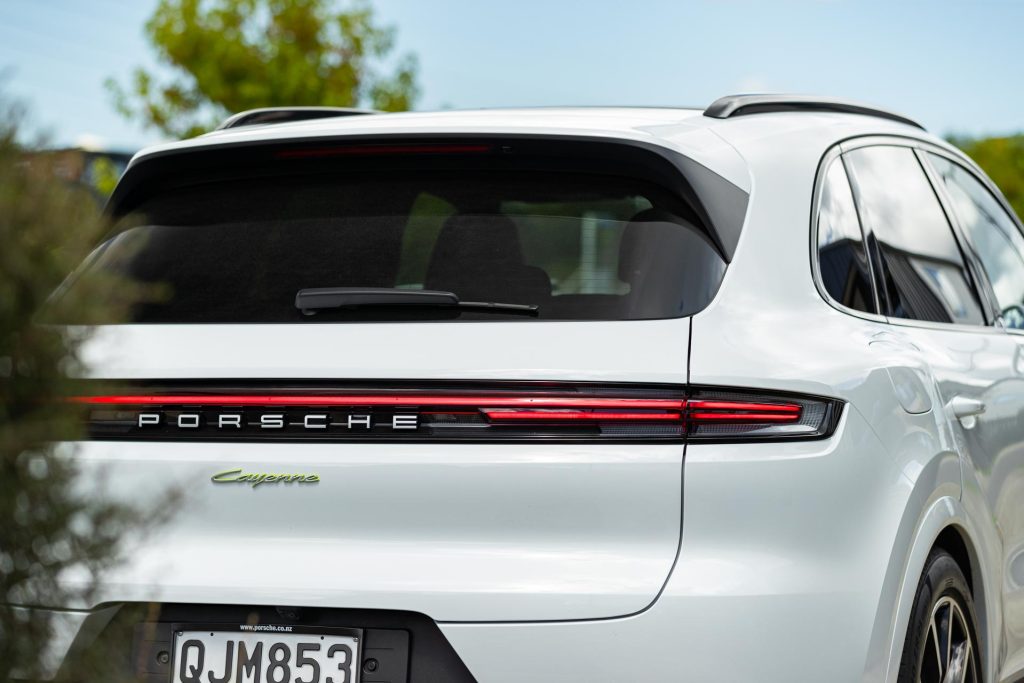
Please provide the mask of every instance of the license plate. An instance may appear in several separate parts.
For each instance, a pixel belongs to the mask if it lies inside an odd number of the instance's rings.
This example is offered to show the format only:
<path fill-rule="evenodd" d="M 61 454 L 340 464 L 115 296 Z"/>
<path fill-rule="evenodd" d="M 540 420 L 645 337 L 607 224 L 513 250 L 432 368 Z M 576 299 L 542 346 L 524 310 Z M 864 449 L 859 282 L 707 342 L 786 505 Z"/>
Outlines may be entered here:
<path fill-rule="evenodd" d="M 215 626 L 179 625 L 175 627 L 171 683 L 359 683 L 361 631 L 357 629 L 327 628 L 321 629 L 294 626 L 260 625 Z"/>

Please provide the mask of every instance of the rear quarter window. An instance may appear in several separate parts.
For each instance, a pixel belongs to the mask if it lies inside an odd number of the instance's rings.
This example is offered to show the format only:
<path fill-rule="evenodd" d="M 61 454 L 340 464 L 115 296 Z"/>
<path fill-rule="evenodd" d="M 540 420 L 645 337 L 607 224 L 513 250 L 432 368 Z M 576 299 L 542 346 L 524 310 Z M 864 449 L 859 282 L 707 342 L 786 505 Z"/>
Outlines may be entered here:
<path fill-rule="evenodd" d="M 836 159 L 828 166 L 821 190 L 817 230 L 818 263 L 821 280 L 826 292 L 833 300 L 850 309 L 870 313 L 876 313 L 871 267 L 865 247 L 862 231 L 848 178 L 841 159 Z"/>

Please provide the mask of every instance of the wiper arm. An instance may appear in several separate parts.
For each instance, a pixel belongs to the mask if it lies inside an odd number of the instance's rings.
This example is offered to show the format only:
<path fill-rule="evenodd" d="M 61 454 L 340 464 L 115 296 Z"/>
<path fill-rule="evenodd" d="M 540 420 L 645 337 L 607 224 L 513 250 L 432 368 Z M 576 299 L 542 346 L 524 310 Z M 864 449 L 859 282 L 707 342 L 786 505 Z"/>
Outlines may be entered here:
<path fill-rule="evenodd" d="M 530 304 L 461 301 L 455 293 L 435 290 L 413 290 L 394 288 L 360 288 L 343 287 L 339 288 L 311 288 L 299 290 L 296 294 L 295 305 L 304 315 L 314 315 L 320 310 L 342 308 L 373 307 L 405 307 L 458 308 L 528 315 L 537 315 L 539 306 Z"/>

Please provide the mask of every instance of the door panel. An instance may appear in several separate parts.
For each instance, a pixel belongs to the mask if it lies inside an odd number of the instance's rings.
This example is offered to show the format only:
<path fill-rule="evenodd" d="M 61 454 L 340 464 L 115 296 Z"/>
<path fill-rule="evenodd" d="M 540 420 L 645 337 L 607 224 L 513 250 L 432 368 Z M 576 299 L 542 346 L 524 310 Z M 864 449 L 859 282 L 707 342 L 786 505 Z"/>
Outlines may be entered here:
<path fill-rule="evenodd" d="M 1003 540 L 1004 554 L 1003 592 L 1007 650 L 1010 655 L 1024 653 L 1024 335 L 1006 334 L 1010 343 L 1006 353 L 1008 376 L 996 386 L 991 387 L 986 398 L 985 429 L 967 435 L 968 449 L 986 500 Z"/>
<path fill-rule="evenodd" d="M 964 430 L 966 463 L 974 469 L 966 475 L 975 478 L 1003 543 L 1002 586 L 1006 646 L 1009 662 L 1018 661 L 1024 654 L 1024 337 L 1018 328 L 1024 327 L 1024 237 L 1019 223 L 992 185 L 952 158 L 933 153 L 925 156 L 941 195 L 946 199 L 949 213 L 983 277 L 983 283 L 1003 325 L 1013 330 L 1008 334 L 992 329 L 993 350 L 1000 349 L 992 358 L 991 368 L 1003 376 L 984 391 L 985 410 L 976 428 Z"/>

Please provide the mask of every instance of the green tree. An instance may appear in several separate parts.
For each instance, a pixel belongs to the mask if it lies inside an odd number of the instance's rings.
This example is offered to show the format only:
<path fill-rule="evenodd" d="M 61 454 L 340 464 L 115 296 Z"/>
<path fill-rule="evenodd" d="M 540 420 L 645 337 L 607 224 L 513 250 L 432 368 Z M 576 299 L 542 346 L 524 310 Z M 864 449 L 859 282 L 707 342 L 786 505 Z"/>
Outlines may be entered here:
<path fill-rule="evenodd" d="M 954 137 L 949 140 L 971 157 L 990 177 L 999 187 L 1020 218 L 1024 218 L 1024 134 L 1015 136 L 984 138 L 977 139 L 960 137 Z"/>
<path fill-rule="evenodd" d="M 63 320 L 84 315 L 116 320 L 122 314 L 137 290 L 123 280 L 95 278 L 67 297 L 51 298 L 51 294 L 109 228 L 99 213 L 95 197 L 87 188 L 60 179 L 58 157 L 18 143 L 23 113 L 0 94 L 0 250 L 0 681 L 8 681 L 13 671 L 37 679 L 41 653 L 54 634 L 50 612 L 12 607 L 16 605 L 90 605 L 101 573 L 118 561 L 122 546 L 152 518 L 82 486 L 75 464 L 73 443 L 84 436 L 82 411 L 65 397 L 75 390 L 71 377 L 82 372 L 80 349 L 91 333 L 87 327 L 58 327 L 39 323 L 45 308 L 47 319 Z M 101 672 L 102 662 L 94 662 L 96 669 L 83 661 L 79 673 Z M 60 578 L 70 571 L 81 579 L 73 584 Z M 113 680 L 113 676 L 101 675 L 91 680 Z"/>
<path fill-rule="evenodd" d="M 128 86 L 107 80 L 116 108 L 128 118 L 137 119 L 171 137 L 190 137 L 210 130 L 228 114 L 249 109 L 274 106 L 367 106 L 386 111 L 409 110 L 417 95 L 415 57 L 408 55 L 395 59 L 389 74 L 382 73 L 394 46 L 394 28 L 379 26 L 368 3 L 359 0 L 341 9 L 331 0 L 162 0 L 144 28 L 160 62 L 170 69 L 169 82 L 158 83 L 159 77 L 138 68 Z"/>

